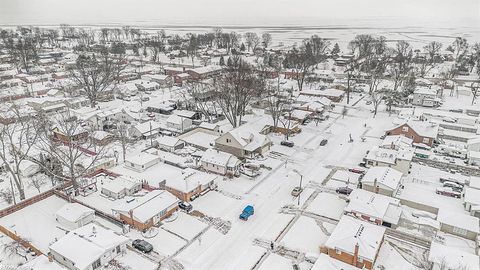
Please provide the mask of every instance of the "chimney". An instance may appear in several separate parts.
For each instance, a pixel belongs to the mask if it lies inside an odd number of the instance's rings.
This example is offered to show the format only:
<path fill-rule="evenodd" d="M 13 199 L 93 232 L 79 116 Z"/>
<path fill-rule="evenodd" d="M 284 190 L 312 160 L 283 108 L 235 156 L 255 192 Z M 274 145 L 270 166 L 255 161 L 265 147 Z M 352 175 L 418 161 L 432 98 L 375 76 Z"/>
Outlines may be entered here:
<path fill-rule="evenodd" d="M 186 70 L 185 66 L 184 68 L 183 66 L 183 72 L 187 71 Z"/>
<path fill-rule="evenodd" d="M 53 262 L 53 256 L 49 251 L 48 256 L 48 260 L 49 262 Z"/>
<path fill-rule="evenodd" d="M 357 267 L 358 259 L 359 252 L 359 248 L 358 241 L 355 245 L 354 249 L 353 262 L 353 266 Z"/>
<path fill-rule="evenodd" d="M 374 187 L 374 193 L 378 194 L 379 188 L 377 184 L 377 178 L 375 178 L 374 181 L 373 185 Z"/>

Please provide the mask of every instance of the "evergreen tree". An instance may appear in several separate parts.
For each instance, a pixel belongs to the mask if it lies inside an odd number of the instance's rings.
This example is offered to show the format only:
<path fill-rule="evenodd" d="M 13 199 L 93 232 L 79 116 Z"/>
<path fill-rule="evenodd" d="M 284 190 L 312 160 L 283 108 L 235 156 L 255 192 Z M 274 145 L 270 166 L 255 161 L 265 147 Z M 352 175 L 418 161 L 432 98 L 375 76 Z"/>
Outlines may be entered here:
<path fill-rule="evenodd" d="M 240 49 L 240 51 L 244 52 L 246 49 L 245 45 L 246 44 L 242 43 Z"/>
<path fill-rule="evenodd" d="M 231 57 L 230 56 L 227 60 L 227 66 L 231 67 L 233 64 Z"/>
<path fill-rule="evenodd" d="M 338 55 L 340 53 L 340 49 L 338 43 L 335 43 L 334 47 L 332 49 L 331 54 L 334 55 Z"/>
<path fill-rule="evenodd" d="M 223 56 L 221 56 L 219 62 L 220 66 L 225 66 L 225 61 Z"/>

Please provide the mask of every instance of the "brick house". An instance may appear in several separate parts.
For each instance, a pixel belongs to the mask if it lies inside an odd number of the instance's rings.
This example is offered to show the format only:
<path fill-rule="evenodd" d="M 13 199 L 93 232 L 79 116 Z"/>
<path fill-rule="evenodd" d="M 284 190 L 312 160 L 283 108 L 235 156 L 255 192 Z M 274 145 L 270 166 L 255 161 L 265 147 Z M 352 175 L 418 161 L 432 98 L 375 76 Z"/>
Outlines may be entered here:
<path fill-rule="evenodd" d="M 423 144 L 431 147 L 437 138 L 439 130 L 438 124 L 428 122 L 420 121 L 408 121 L 389 130 L 385 132 L 387 136 L 392 135 L 401 135 L 412 139 L 415 144 Z"/>
<path fill-rule="evenodd" d="M 121 220 L 139 230 L 144 231 L 158 224 L 163 220 L 171 215 L 178 210 L 178 198 L 167 191 L 161 190 L 155 190 L 141 197 L 136 197 L 133 201 L 122 203 L 113 207 L 112 206 L 112 211 L 115 216 L 121 219 Z"/>
<path fill-rule="evenodd" d="M 338 224 L 321 250 L 332 258 L 354 266 L 358 268 L 372 269 L 375 262 L 384 239 L 385 229 L 386 228 L 362 221 L 349 216 L 344 215 L 341 219 Z"/>

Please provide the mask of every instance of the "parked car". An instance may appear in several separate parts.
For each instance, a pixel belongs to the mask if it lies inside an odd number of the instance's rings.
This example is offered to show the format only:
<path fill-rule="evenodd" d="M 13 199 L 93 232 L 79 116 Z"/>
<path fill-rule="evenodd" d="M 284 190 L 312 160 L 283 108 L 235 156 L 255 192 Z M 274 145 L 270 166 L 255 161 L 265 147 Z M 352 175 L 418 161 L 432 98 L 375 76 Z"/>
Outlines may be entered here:
<path fill-rule="evenodd" d="M 353 189 L 346 187 L 340 187 L 336 189 L 336 192 L 340 194 L 349 195 L 350 195 L 350 194 L 353 190 Z"/>
<path fill-rule="evenodd" d="M 436 194 L 458 198 L 461 198 L 461 193 L 456 191 L 453 189 L 449 187 L 440 187 L 436 189 Z"/>
<path fill-rule="evenodd" d="M 143 96 L 145 97 L 141 97 L 141 101 L 146 102 L 144 101 L 148 101 L 151 99 L 149 97 Z"/>
<path fill-rule="evenodd" d="M 295 187 L 291 192 L 291 195 L 295 197 L 298 197 L 301 193 L 304 190 L 300 187 L 299 186 Z"/>
<path fill-rule="evenodd" d="M 249 217 L 253 215 L 254 213 L 254 209 L 252 205 L 247 205 L 243 210 L 239 217 L 239 219 L 247 221 Z"/>
<path fill-rule="evenodd" d="M 445 181 L 443 184 L 443 187 L 448 187 L 453 189 L 454 191 L 461 192 L 463 191 L 463 186 L 457 183 L 449 181 Z"/>
<path fill-rule="evenodd" d="M 137 239 L 132 242 L 132 246 L 138 250 L 144 253 L 148 253 L 152 251 L 153 250 L 153 246 L 151 244 L 144 240 L 140 239 Z"/>
<path fill-rule="evenodd" d="M 365 172 L 365 170 L 358 168 L 350 168 L 349 171 L 355 173 L 360 174 L 364 174 Z"/>
<path fill-rule="evenodd" d="M 320 146 L 325 146 L 328 142 L 328 140 L 327 139 L 323 139 L 320 143 Z"/>
<path fill-rule="evenodd" d="M 179 208 L 187 212 L 190 212 L 193 208 L 193 206 L 189 203 L 184 201 L 180 201 L 178 204 Z"/>
<path fill-rule="evenodd" d="M 290 141 L 283 141 L 282 140 L 281 145 L 289 147 L 293 147 L 294 145 L 294 143 Z"/>

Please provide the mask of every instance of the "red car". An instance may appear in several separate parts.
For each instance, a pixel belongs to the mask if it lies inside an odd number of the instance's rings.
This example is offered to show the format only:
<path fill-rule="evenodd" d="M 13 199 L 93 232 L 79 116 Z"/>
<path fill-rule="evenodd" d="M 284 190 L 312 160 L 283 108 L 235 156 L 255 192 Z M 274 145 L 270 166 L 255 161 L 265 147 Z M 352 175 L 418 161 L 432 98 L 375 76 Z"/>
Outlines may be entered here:
<path fill-rule="evenodd" d="M 441 187 L 436 189 L 436 194 L 445 195 L 443 196 L 448 196 L 456 198 L 461 198 L 461 193 L 457 191 L 450 187 Z"/>
<path fill-rule="evenodd" d="M 365 170 L 357 168 L 350 168 L 349 171 L 353 173 L 362 174 L 366 173 L 365 172 Z"/>

